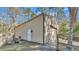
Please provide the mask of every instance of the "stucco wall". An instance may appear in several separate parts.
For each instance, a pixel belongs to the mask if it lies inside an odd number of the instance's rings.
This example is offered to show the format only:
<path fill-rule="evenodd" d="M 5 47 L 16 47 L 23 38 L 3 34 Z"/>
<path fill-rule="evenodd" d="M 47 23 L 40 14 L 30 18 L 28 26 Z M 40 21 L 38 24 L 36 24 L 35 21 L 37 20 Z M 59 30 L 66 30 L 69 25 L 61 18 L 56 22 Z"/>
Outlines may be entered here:
<path fill-rule="evenodd" d="M 32 41 L 35 42 L 39 43 L 43 43 L 43 15 L 41 15 L 37 17 L 32 20 L 21 25 L 15 28 L 15 36 L 17 39 L 20 35 L 22 38 L 22 39 L 27 40 L 27 31 L 30 27 L 32 30 Z"/>

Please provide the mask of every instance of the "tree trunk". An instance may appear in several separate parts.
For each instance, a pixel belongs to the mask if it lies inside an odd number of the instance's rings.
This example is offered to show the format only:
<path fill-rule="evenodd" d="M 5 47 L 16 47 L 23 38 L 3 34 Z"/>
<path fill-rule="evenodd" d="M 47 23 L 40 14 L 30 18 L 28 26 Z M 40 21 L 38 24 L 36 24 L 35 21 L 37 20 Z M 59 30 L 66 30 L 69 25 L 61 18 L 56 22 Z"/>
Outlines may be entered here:
<path fill-rule="evenodd" d="M 78 8 L 74 7 L 70 7 L 72 8 L 69 8 L 70 16 L 70 23 L 69 28 L 70 26 L 69 31 L 70 29 L 69 33 L 68 46 L 67 46 L 71 51 L 73 47 L 72 47 L 73 35 L 74 35 L 73 30 L 75 26 L 76 21 L 76 17 Z"/>

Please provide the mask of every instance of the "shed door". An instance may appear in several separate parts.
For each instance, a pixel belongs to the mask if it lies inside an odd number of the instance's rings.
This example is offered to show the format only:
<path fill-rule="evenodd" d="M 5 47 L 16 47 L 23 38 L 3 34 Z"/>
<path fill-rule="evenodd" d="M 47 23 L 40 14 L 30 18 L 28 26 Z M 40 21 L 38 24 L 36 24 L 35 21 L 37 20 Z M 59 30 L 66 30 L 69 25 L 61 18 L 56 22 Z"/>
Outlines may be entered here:
<path fill-rule="evenodd" d="M 27 39 L 28 41 L 32 41 L 32 30 L 30 29 L 28 29 L 27 34 Z"/>

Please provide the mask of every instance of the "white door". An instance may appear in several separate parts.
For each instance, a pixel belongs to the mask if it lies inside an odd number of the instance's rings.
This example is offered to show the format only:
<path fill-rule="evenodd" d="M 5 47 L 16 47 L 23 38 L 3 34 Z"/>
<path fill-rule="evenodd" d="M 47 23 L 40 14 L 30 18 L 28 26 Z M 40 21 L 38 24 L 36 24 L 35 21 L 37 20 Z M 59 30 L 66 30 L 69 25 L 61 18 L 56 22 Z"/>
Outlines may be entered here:
<path fill-rule="evenodd" d="M 30 29 L 28 29 L 27 34 L 27 39 L 28 41 L 32 41 L 32 30 Z"/>

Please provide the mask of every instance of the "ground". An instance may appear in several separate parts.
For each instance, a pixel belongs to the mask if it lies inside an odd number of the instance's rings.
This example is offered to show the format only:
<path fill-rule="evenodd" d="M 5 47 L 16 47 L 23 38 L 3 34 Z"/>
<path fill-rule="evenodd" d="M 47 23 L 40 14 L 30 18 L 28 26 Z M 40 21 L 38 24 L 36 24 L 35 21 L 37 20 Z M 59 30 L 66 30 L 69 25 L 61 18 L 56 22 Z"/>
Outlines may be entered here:
<path fill-rule="evenodd" d="M 60 50 L 62 51 L 67 47 L 68 43 L 67 44 L 68 40 L 60 39 L 59 40 L 60 44 L 59 45 Z M 79 51 L 79 41 L 72 41 L 73 52 L 74 51 Z"/>
<path fill-rule="evenodd" d="M 54 49 L 48 48 L 46 45 L 35 43 L 25 41 L 21 41 L 20 43 L 11 44 L 7 44 L 1 47 L 0 46 L 0 51 L 54 51 Z"/>
<path fill-rule="evenodd" d="M 0 51 L 54 51 L 57 50 L 49 47 L 48 48 L 48 44 L 43 44 L 45 45 L 36 43 L 25 41 L 20 41 L 20 43 L 7 44 L 1 47 L 0 46 Z M 63 49 L 66 48 L 67 44 L 65 43 L 66 41 L 61 40 L 63 41 L 59 40 L 61 41 L 59 45 L 60 52 L 61 51 L 65 50 Z M 72 47 L 74 47 L 74 51 L 79 51 L 79 42 L 75 42 L 77 43 L 73 42 L 75 46 Z"/>

